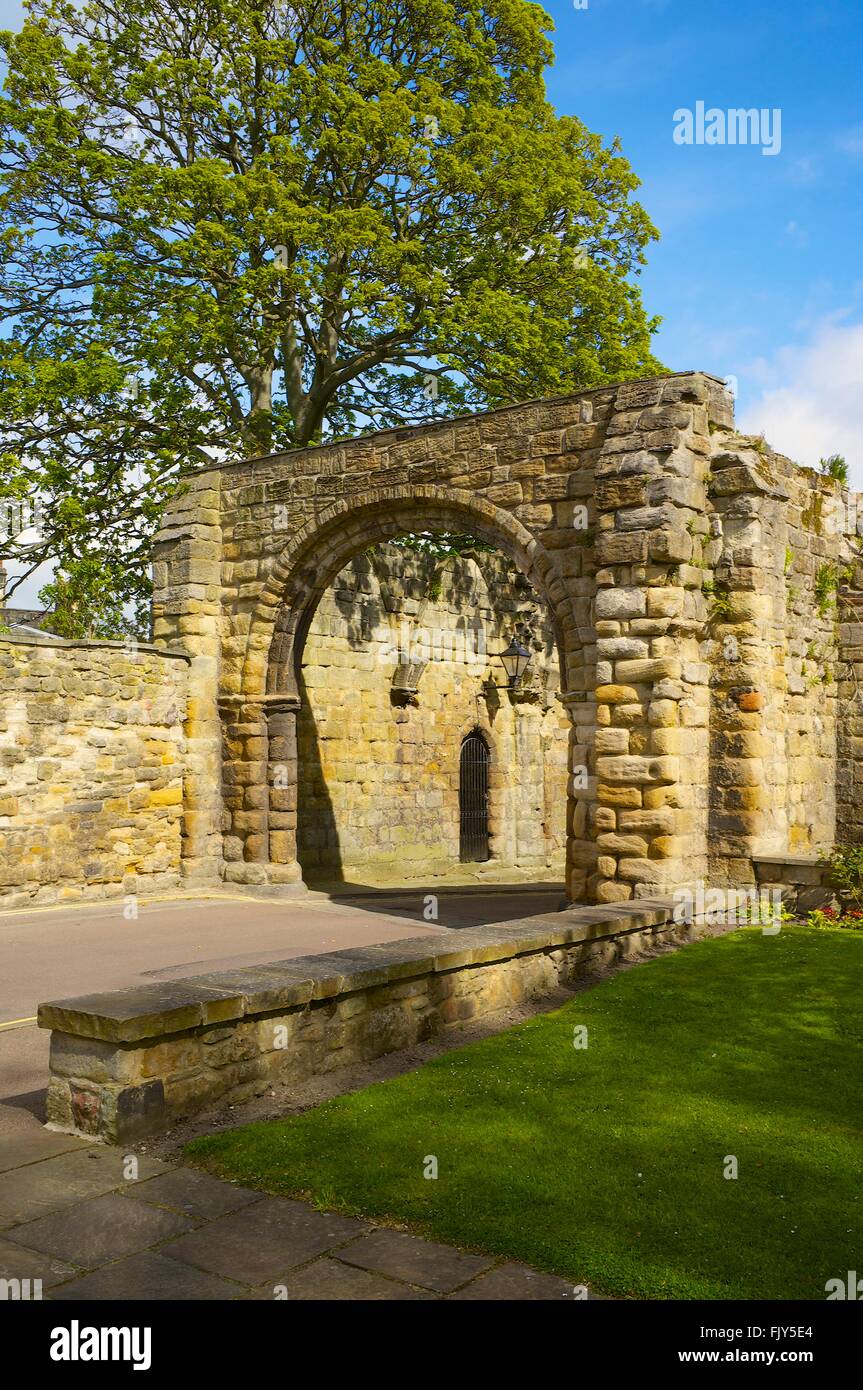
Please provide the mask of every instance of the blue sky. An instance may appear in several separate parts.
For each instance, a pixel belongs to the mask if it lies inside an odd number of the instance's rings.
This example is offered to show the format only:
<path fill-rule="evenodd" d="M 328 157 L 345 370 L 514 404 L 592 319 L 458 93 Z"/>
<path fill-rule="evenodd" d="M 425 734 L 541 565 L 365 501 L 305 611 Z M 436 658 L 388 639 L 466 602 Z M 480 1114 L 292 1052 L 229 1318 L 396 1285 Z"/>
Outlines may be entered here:
<path fill-rule="evenodd" d="M 548 77 L 548 95 L 560 112 L 574 114 L 609 141 L 615 134 L 643 185 L 638 195 L 661 234 L 641 278 L 646 307 L 663 318 L 656 353 L 672 370 L 703 369 L 737 380 L 739 422 L 746 430 L 763 431 L 772 445 L 805 464 L 835 451 L 846 455 L 854 487 L 863 487 L 863 0 L 724 0 L 556 0 L 543 6 L 553 19 L 556 61 Z M 781 112 L 781 148 L 766 156 L 759 145 L 677 144 L 674 139 L 676 110 L 706 108 L 755 108 Z M 14 0 L 0 0 L 0 26 L 17 28 L 23 9 Z"/>
<path fill-rule="evenodd" d="M 846 453 L 856 486 L 863 488 L 863 5 L 860 0 L 802 3 L 796 0 L 728 0 L 711 4 L 680 0 L 590 0 L 580 9 L 571 0 L 558 0 L 545 6 L 555 22 L 556 61 L 548 82 L 549 96 L 559 111 L 574 114 L 607 139 L 615 135 L 643 185 L 638 195 L 661 234 L 641 278 L 648 311 L 663 316 L 656 352 L 672 369 L 699 368 L 738 378 L 738 417 L 747 429 L 763 429 L 772 444 L 805 463 L 835 451 Z M 679 145 L 674 142 L 674 112 L 702 101 L 708 107 L 780 110 L 782 148 L 773 157 L 750 145 Z"/>

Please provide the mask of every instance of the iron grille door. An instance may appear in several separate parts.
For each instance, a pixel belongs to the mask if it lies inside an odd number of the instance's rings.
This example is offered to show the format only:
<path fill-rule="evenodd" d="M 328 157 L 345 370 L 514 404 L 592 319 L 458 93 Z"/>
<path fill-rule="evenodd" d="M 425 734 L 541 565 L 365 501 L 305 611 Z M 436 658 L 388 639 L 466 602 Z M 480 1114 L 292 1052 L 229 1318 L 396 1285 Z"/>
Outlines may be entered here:
<path fill-rule="evenodd" d="M 489 748 L 483 736 L 476 731 L 465 737 L 461 747 L 459 793 L 460 819 L 460 858 L 463 863 L 489 860 L 488 803 L 488 782 Z"/>

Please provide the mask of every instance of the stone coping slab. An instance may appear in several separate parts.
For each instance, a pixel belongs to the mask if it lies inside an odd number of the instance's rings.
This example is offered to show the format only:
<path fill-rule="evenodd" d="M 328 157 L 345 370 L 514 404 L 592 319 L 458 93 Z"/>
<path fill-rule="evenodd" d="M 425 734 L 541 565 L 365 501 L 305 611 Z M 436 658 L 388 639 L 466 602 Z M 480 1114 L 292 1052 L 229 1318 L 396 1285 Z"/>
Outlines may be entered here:
<path fill-rule="evenodd" d="M 763 887 L 768 882 L 783 888 L 790 886 L 805 889 L 819 888 L 829 895 L 832 878 L 831 866 L 827 857 L 814 855 L 779 854 L 760 854 L 753 856 L 753 866 L 759 886 Z M 808 903 L 810 907 L 816 904 Z"/>
<path fill-rule="evenodd" d="M 445 938 L 424 936 L 253 966 L 98 994 L 42 1003 L 38 1007 L 38 1026 L 65 1034 L 119 1043 L 130 1043 L 255 1016 L 384 985 L 390 982 L 490 963 L 581 942 L 596 941 L 671 922 L 675 903 L 672 898 L 646 898 L 615 906 L 577 907 L 553 913 L 448 933 Z"/>
<path fill-rule="evenodd" d="M 808 867 L 815 866 L 828 868 L 828 858 L 823 855 L 798 855 L 779 852 L 781 853 L 760 853 L 753 855 L 753 864 L 766 864 Z"/>
<path fill-rule="evenodd" d="M 0 642 L 23 646 L 43 646 L 70 650 L 122 652 L 129 649 L 126 640 L 85 638 L 77 639 L 64 638 L 52 633 L 34 630 L 26 634 L 20 634 L 13 632 L 0 632 Z M 179 660 L 188 665 L 192 663 L 192 657 L 188 652 L 173 646 L 148 642 L 138 642 L 135 649 L 138 653 Z"/>

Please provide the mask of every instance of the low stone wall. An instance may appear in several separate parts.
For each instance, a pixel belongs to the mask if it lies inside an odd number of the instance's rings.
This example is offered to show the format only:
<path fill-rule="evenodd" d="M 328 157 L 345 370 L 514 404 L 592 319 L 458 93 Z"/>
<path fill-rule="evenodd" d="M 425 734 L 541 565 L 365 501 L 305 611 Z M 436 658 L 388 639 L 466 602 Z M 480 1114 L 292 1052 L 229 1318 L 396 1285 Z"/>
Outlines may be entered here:
<path fill-rule="evenodd" d="M 26 638 L 0 634 L 0 908 L 158 891 L 179 883 L 183 805 L 187 656 L 146 645 L 40 637 Z"/>
<path fill-rule="evenodd" d="M 275 1078 L 292 1083 L 375 1058 L 571 984 L 584 971 L 626 956 L 655 940 L 682 940 L 698 934 L 699 927 L 674 922 L 672 899 L 642 899 L 638 904 L 574 909 L 501 924 L 415 938 L 40 1005 L 38 1025 L 52 1030 L 48 1118 L 50 1127 L 124 1143 L 158 1131 L 217 1102 L 237 1102 L 264 1091 Z"/>
<path fill-rule="evenodd" d="M 834 891 L 830 884 L 830 864 L 815 856 L 765 855 L 756 856 L 753 860 L 753 867 L 759 891 L 781 892 L 783 904 L 793 913 L 803 915 L 814 909 L 828 906 L 834 898 Z"/>

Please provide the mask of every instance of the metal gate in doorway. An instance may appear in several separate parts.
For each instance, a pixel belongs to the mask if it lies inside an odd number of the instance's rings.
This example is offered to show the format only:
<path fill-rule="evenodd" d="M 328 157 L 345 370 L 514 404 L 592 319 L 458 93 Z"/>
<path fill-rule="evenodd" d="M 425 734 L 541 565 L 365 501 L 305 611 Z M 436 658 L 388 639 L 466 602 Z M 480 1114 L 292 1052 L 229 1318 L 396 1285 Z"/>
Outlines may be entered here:
<path fill-rule="evenodd" d="M 489 860 L 488 796 L 490 751 L 487 743 L 481 732 L 475 731 L 467 735 L 462 742 L 460 757 L 459 801 L 460 813 L 460 858 L 463 863 Z"/>

